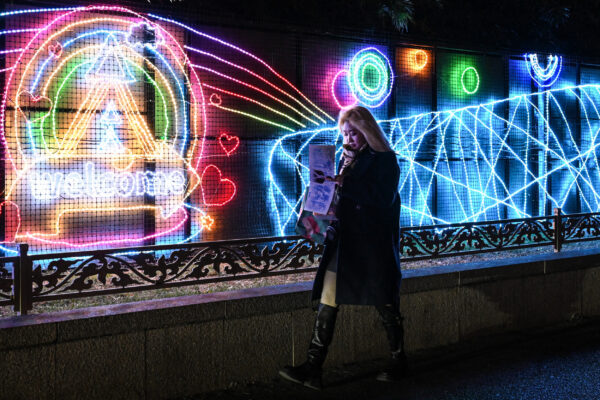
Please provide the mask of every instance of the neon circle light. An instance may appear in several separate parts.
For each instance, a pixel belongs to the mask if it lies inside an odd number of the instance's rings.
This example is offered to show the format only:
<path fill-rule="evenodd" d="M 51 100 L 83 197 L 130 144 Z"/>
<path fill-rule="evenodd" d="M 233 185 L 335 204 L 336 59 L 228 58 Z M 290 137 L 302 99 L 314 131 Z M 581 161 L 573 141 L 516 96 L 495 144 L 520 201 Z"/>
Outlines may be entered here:
<path fill-rule="evenodd" d="M 477 71 L 474 67 L 470 66 L 472 67 L 468 67 L 464 70 L 463 71 L 461 75 L 461 81 L 462 89 L 465 93 L 469 94 L 473 94 L 477 92 L 478 89 L 480 84 L 480 80 L 479 75 Z M 468 72 L 472 72 L 474 75 L 476 82 L 473 89 L 470 90 L 466 87 L 465 82 L 465 76 L 466 76 Z"/>
<path fill-rule="evenodd" d="M 421 49 L 416 49 L 412 54 L 412 65 L 413 69 L 419 71 L 423 69 L 424 69 L 428 62 L 428 56 L 426 52 L 425 51 Z M 421 59 L 421 61 L 418 60 Z"/>
<path fill-rule="evenodd" d="M 562 56 L 550 55 L 547 58 L 547 63 L 545 68 L 541 68 L 537 54 L 526 54 L 525 58 L 528 71 L 531 77 L 539 87 L 550 87 L 555 83 L 559 76 L 562 69 Z"/>
<path fill-rule="evenodd" d="M 139 13 L 118 6 L 92 6 L 66 10 L 36 32 L 23 48 L 8 76 L 0 110 L 0 136 L 7 152 L 5 203 L 16 207 L 19 223 L 13 241 L 78 248 L 137 243 L 174 234 L 183 235 L 183 225 L 190 219 L 192 209 L 206 214 L 185 202 L 200 186 L 199 162 L 202 157 L 206 120 L 201 83 L 195 71 L 187 67 L 189 61 L 183 47 L 171 33 Z M 156 102 L 155 111 L 157 118 L 150 124 L 144 113 L 143 85 L 151 86 Z M 155 222 L 155 232 L 146 232 L 139 226 L 127 226 L 149 212 Z M 8 99 L 13 99 L 14 106 L 7 107 Z M 68 116 L 63 110 L 73 108 Z M 145 202 L 148 197 L 152 198 L 151 205 Z M 114 221 L 114 225 L 105 225 L 107 221 Z"/>
<path fill-rule="evenodd" d="M 381 106 L 391 94 L 393 82 L 393 78 L 391 65 L 387 57 L 377 49 L 373 47 L 368 47 L 356 53 L 350 63 L 349 71 L 347 77 L 348 83 L 355 98 L 367 107 L 375 108 Z M 374 69 L 377 78 L 375 86 L 368 86 L 364 79 L 368 69 Z"/>
<path fill-rule="evenodd" d="M 354 94 L 352 92 L 352 96 L 354 100 L 355 101 L 346 105 L 342 105 L 335 93 L 335 87 L 339 77 L 344 74 L 348 75 L 350 71 L 343 69 L 339 71 L 338 71 L 334 77 L 331 84 L 331 91 L 332 97 L 334 100 L 337 106 L 341 109 L 349 108 L 355 106 L 358 102 L 358 100 Z"/>

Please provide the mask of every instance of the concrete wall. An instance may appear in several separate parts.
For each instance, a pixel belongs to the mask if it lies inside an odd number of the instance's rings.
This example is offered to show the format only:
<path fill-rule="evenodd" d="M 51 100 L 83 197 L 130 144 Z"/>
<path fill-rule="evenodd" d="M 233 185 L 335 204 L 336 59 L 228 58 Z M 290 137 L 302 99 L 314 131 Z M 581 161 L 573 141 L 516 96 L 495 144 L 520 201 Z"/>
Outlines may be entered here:
<path fill-rule="evenodd" d="M 231 383 L 273 378 L 282 365 L 303 362 L 314 317 L 310 302 L 310 282 L 289 285 L 100 307 L 41 315 L 31 315 L 0 320 L 0 369 L 3 375 L 0 385 L 0 399 L 146 399 L 169 398 L 227 387 Z M 414 356 L 435 349 L 454 347 L 480 339 L 491 338 L 600 316 L 600 249 L 431 268 L 404 272 L 401 305 L 405 318 L 407 351 Z M 383 357 L 387 354 L 386 340 L 375 310 L 371 307 L 344 306 L 340 312 L 334 340 L 327 363 L 333 365 Z"/>

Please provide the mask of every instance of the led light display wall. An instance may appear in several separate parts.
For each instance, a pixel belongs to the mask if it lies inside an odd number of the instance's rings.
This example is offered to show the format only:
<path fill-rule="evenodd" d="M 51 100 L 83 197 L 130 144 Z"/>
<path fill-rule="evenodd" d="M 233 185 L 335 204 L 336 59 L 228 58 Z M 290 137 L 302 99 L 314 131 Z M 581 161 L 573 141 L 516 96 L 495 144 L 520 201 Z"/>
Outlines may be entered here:
<path fill-rule="evenodd" d="M 200 80 L 189 64 L 181 39 L 181 31 L 164 29 L 146 16 L 122 8 L 98 6 L 78 9 L 5 14 L 6 21 L 2 108 L 1 114 L 4 154 L 4 198 L 2 218 L 5 225 L 3 244 L 27 242 L 35 249 L 83 248 L 157 243 L 165 239 L 187 240 L 202 230 L 212 228 L 203 204 L 194 205 L 189 201 L 195 192 L 210 193 L 221 177 L 202 160 L 206 125 L 203 94 Z M 218 199 L 216 206 L 226 202 Z"/>
<path fill-rule="evenodd" d="M 553 207 L 563 207 L 567 212 L 600 210 L 597 134 L 600 127 L 600 72 L 592 65 L 575 65 L 565 56 L 532 53 L 493 55 L 378 42 L 370 44 L 285 33 L 191 25 L 159 15 L 113 6 L 7 11 L 1 14 L 4 30 L 0 32 L 0 59 L 2 174 L 0 208 L 0 244 L 7 255 L 20 243 L 29 243 L 33 252 L 137 245 L 287 234 L 292 233 L 300 201 L 308 183 L 308 144 L 336 143 L 340 156 L 341 139 L 335 123 L 339 111 L 357 103 L 371 109 L 391 141 L 401 167 L 402 225 L 417 225 L 523 217 L 549 213 Z"/>

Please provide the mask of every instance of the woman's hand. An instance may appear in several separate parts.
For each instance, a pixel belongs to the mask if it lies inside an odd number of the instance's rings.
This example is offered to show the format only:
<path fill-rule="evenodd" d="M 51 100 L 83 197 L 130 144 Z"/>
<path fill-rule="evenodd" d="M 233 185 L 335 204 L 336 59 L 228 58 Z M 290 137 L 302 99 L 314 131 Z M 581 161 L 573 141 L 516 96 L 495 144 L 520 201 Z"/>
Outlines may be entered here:
<path fill-rule="evenodd" d="M 325 175 L 323 171 L 317 170 L 313 170 L 315 171 L 311 171 L 311 181 L 313 181 L 319 184 L 321 184 L 325 181 L 327 177 Z"/>
<path fill-rule="evenodd" d="M 321 171 L 320 170 L 316 170 L 311 173 L 311 181 L 321 184 L 325 181 L 334 182 L 340 186 L 343 184 L 343 176 L 341 175 L 336 175 L 335 177 L 327 176 Z"/>
<path fill-rule="evenodd" d="M 326 181 L 335 182 L 338 186 L 342 186 L 343 184 L 344 176 L 342 175 L 337 175 L 334 177 L 326 176 L 325 179 Z"/>

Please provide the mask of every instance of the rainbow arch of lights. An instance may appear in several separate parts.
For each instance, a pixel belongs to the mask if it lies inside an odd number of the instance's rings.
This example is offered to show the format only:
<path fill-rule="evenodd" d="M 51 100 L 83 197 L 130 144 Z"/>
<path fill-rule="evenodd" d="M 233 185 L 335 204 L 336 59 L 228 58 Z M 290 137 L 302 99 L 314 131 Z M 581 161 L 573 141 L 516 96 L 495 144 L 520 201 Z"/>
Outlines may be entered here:
<path fill-rule="evenodd" d="M 7 152 L 5 201 L 2 205 L 5 219 L 18 220 L 5 242 L 27 242 L 78 248 L 139 243 L 181 231 L 192 211 L 199 212 L 201 218 L 207 216 L 204 211 L 186 202 L 203 181 L 198 171 L 201 163 L 206 126 L 205 107 L 201 84 L 180 43 L 170 32 L 141 14 L 119 7 L 92 6 L 65 10 L 39 10 L 56 16 L 48 24 L 32 32 L 32 36 L 18 52 L 13 65 L 5 70 L 8 75 L 1 106 L 0 123 L 3 144 Z M 154 215 L 156 230 L 152 232 L 132 231 L 98 233 L 96 224 L 118 224 L 119 219 L 129 221 L 149 213 Z M 80 226 L 78 237 L 70 237 L 68 231 L 77 219 L 89 225 L 94 234 L 89 236 Z M 152 109 L 144 103 L 144 91 L 152 90 L 157 103 Z M 189 235 L 196 235 L 208 225 L 201 223 L 199 229 Z M 158 115 L 150 120 L 149 113 Z"/>
<path fill-rule="evenodd" d="M 135 12 L 117 5 L 21 10 L 0 13 L 8 21 L 0 36 L 18 38 L 11 41 L 20 45 L 0 50 L 5 66 L 0 71 L 7 81 L 0 106 L 1 143 L 6 153 L 6 189 L 0 212 L 6 224 L 2 250 L 14 252 L 13 244 L 26 242 L 35 245 L 34 249 L 88 248 L 147 243 L 154 239 L 169 243 L 189 241 L 216 227 L 211 211 L 229 204 L 236 197 L 237 183 L 221 171 L 239 146 L 241 140 L 231 132 L 211 130 L 208 116 L 216 112 L 293 132 L 297 129 L 323 126 L 335 121 L 288 80 L 263 60 L 242 48 L 172 19 Z M 150 122 L 143 104 L 142 86 L 155 94 L 154 120 Z M 148 213 L 154 217 L 156 230 L 148 232 L 127 228 L 142 225 Z M 69 235 L 78 219 L 95 229 L 94 234 L 78 233 Z M 264 110 L 263 114 L 227 105 L 232 98 Z M 198 79 L 201 75 L 222 80 L 217 83 Z M 42 26 L 34 26 L 36 15 L 41 15 Z M 18 17 L 25 26 L 10 23 Z M 228 59 L 241 57 L 245 60 L 234 63 Z M 60 118 L 70 108 L 72 116 Z M 120 226 L 125 230 L 119 233 L 111 232 Z M 207 150 L 207 134 L 212 141 Z"/>

